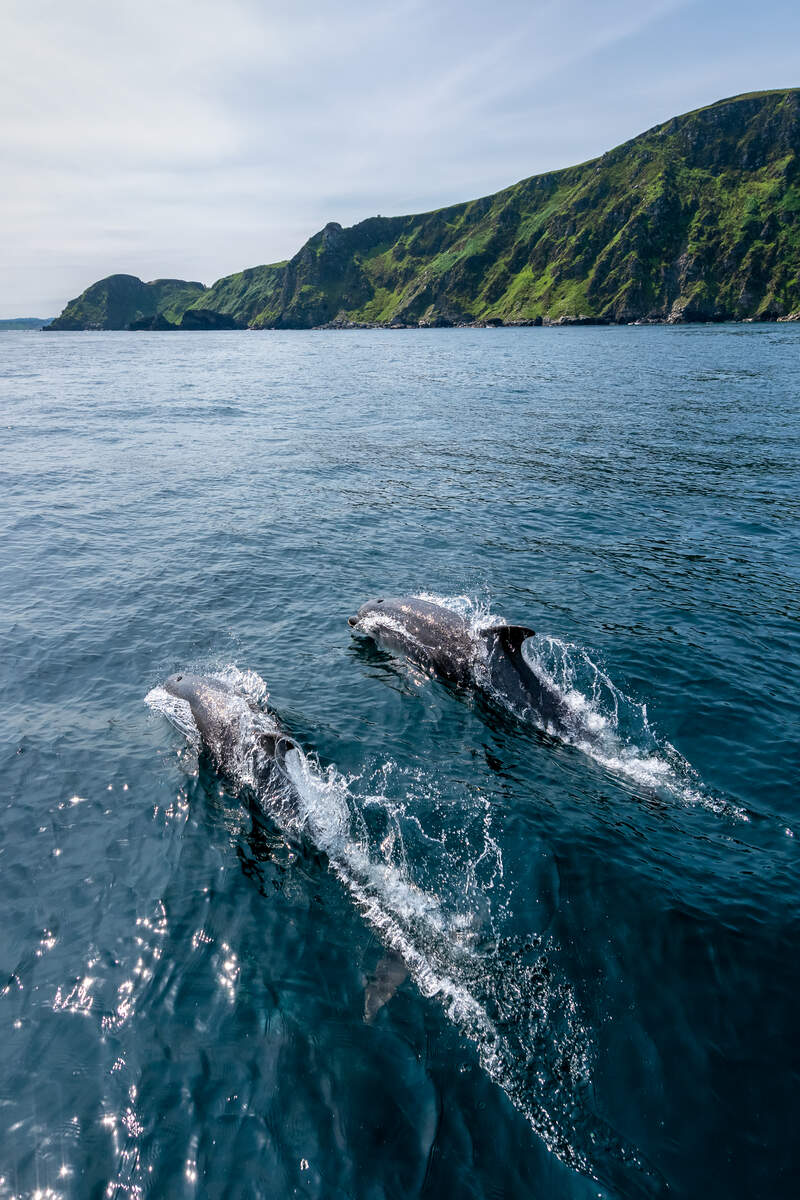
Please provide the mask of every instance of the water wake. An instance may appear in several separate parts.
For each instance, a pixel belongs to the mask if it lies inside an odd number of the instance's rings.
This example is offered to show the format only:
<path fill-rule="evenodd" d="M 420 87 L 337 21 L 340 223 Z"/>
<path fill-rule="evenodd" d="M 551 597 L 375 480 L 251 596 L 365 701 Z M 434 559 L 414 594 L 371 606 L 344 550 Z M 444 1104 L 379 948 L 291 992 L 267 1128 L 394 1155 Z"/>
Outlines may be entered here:
<path fill-rule="evenodd" d="M 259 805 L 290 835 L 308 838 L 327 858 L 330 868 L 386 948 L 399 957 L 422 994 L 437 1001 L 455 1027 L 474 1044 L 483 1069 L 506 1093 L 550 1151 L 567 1165 L 595 1179 L 612 1182 L 621 1170 L 636 1177 L 640 1189 L 650 1192 L 656 1184 L 646 1165 L 591 1113 L 589 1097 L 594 1046 L 571 987 L 558 973 L 556 946 L 535 934 L 503 936 L 502 926 L 514 889 L 505 878 L 501 847 L 492 830 L 492 810 L 486 797 L 459 796 L 457 821 L 429 778 L 385 762 L 363 775 L 346 777 L 331 766 L 326 770 L 294 745 L 284 757 L 282 772 L 269 774 L 269 791 L 258 792 Z M 267 689 L 258 677 L 228 668 L 221 674 L 232 689 L 230 703 L 240 742 L 236 783 L 240 789 L 259 787 L 257 738 L 266 726 L 276 727 L 263 707 Z M 159 687 L 150 692 L 145 701 L 185 732 L 192 713 Z"/>
<path fill-rule="evenodd" d="M 737 820 L 749 821 L 747 811 L 708 790 L 695 769 L 668 740 L 658 737 L 649 724 L 646 704 L 635 700 L 618 687 L 585 648 L 546 634 L 539 634 L 523 643 L 522 654 L 527 665 L 560 701 L 560 711 L 566 715 L 565 727 L 555 728 L 537 718 L 536 712 L 517 712 L 500 693 L 492 692 L 494 701 L 533 721 L 544 731 L 580 749 L 606 769 L 636 786 L 682 804 L 697 805 Z M 419 592 L 418 597 L 457 611 L 469 624 L 475 637 L 478 661 L 484 645 L 480 631 L 502 621 L 487 605 L 468 596 L 449 597 Z"/>

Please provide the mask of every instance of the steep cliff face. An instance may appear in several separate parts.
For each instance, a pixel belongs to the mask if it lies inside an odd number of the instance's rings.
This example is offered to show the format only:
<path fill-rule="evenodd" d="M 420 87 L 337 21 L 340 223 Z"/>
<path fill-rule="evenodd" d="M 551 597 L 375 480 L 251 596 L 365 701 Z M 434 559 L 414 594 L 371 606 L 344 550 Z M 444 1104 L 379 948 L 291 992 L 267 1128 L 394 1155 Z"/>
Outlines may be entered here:
<path fill-rule="evenodd" d="M 192 308 L 201 308 L 231 319 L 238 328 L 252 325 L 263 311 L 274 304 L 276 296 L 280 295 L 284 283 L 286 262 L 277 264 L 254 267 L 221 279 L 214 284 L 193 304 Z M 190 320 L 191 309 L 184 316 Z"/>
<path fill-rule="evenodd" d="M 306 328 L 323 324 L 455 324 L 469 321 L 535 323 L 564 320 L 616 321 L 655 320 L 683 321 L 783 317 L 800 308 L 800 91 L 795 89 L 734 98 L 670 120 L 589 163 L 525 180 L 492 196 L 418 216 L 368 219 L 346 230 L 333 222 L 309 240 L 289 262 L 254 269 L 221 280 L 186 306 L 224 314 L 235 324 L 263 328 Z M 66 309 L 56 325 L 81 319 L 89 309 L 90 290 Z"/>
<path fill-rule="evenodd" d="M 149 320 L 159 315 L 172 324 L 177 324 L 185 310 L 207 290 L 202 283 L 165 279 L 146 283 L 134 276 L 118 274 L 99 281 L 92 285 L 77 298 L 69 302 L 62 313 L 48 328 L 55 330 L 69 330 L 92 329 L 123 330 L 134 324 L 144 327 Z"/>
<path fill-rule="evenodd" d="M 366 221 L 346 231 L 330 225 L 291 261 L 279 305 L 261 314 L 258 324 L 281 325 L 358 322 L 447 324 L 473 320 L 529 321 L 579 317 L 620 321 L 643 319 L 695 320 L 784 315 L 800 303 L 800 92 L 792 91 L 739 98 L 675 119 L 586 164 L 524 181 L 494 196 L 418 217 Z"/>

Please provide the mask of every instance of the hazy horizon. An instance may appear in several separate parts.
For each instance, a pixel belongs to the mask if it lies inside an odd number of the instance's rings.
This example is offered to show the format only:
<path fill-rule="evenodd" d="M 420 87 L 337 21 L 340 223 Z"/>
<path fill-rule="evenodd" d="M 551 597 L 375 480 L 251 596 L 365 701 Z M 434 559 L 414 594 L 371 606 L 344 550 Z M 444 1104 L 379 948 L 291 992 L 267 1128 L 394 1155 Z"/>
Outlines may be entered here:
<path fill-rule="evenodd" d="M 48 0 L 32 11 L 17 0 L 9 0 L 0 19 L 7 62 L 1 85 L 6 186 L 3 193 L 0 317 L 52 317 L 94 280 L 115 273 L 212 281 L 241 269 L 289 257 L 328 220 L 348 225 L 372 215 L 422 212 L 497 191 L 527 176 L 585 161 L 673 116 L 739 93 L 796 86 L 800 11 L 781 0 L 759 7 L 716 0 L 647 0 L 636 8 L 610 0 L 597 20 L 597 7 L 584 0 L 545 3 L 500 0 L 493 8 L 445 0 L 433 7 L 406 0 L 383 12 L 361 0 L 346 0 L 333 11 L 319 0 L 300 2 L 287 15 L 278 4 L 232 0 L 223 14 L 207 0 L 176 0 L 167 8 L 121 0 L 112 12 L 96 0 L 79 0 L 67 11 Z"/>

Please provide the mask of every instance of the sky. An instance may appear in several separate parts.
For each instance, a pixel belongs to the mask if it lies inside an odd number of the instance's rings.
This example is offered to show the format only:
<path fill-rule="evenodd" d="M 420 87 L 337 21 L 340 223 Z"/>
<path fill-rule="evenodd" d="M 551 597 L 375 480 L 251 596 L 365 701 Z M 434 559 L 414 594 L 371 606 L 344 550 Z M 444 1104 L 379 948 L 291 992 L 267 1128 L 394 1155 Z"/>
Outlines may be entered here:
<path fill-rule="evenodd" d="M 54 316 L 90 283 L 114 272 L 208 282 L 248 266 L 286 259 L 330 219 L 347 225 L 369 216 L 419 212 L 491 193 L 529 175 L 587 160 L 672 116 L 740 92 L 800 85 L 800 2 L 764 0 L 452 0 L 69 0 L 0 0 L 0 316 Z"/>

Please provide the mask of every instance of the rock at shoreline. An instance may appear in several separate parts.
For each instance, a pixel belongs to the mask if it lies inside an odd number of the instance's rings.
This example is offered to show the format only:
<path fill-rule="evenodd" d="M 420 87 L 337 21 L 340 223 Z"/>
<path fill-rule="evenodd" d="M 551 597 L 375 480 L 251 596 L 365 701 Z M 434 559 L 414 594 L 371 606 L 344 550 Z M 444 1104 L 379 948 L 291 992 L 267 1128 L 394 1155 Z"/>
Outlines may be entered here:
<path fill-rule="evenodd" d="M 166 319 L 162 313 L 156 313 L 154 316 L 141 318 L 132 322 L 128 325 L 128 329 L 134 331 L 168 331 L 175 330 L 179 327 Z"/>
<path fill-rule="evenodd" d="M 240 327 L 237 321 L 229 315 L 217 312 L 213 310 L 204 308 L 190 308 L 183 314 L 179 326 L 180 330 L 204 330 L 208 331 L 223 330 L 232 330 Z"/>

